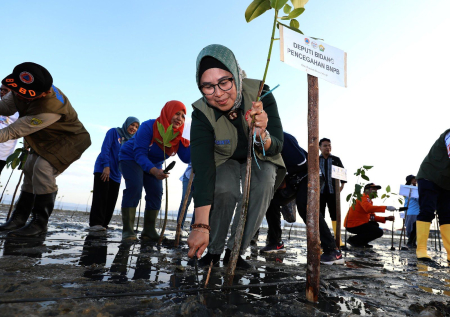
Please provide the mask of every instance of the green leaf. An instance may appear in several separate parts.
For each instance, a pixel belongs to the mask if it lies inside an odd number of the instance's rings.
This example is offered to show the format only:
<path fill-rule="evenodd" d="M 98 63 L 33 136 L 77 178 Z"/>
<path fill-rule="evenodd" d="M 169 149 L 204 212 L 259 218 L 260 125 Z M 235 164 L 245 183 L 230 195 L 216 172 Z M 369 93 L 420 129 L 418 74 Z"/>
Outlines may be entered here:
<path fill-rule="evenodd" d="M 292 19 L 296 18 L 302 14 L 305 10 L 304 8 L 297 8 L 299 9 L 294 9 L 291 13 L 290 11 L 289 18 Z"/>
<path fill-rule="evenodd" d="M 271 9 L 270 0 L 254 0 L 248 7 L 245 12 L 245 18 L 247 22 L 249 22 L 261 15 L 266 11 Z"/>
<path fill-rule="evenodd" d="M 309 0 L 291 0 L 291 2 L 296 10 L 298 8 L 303 8 Z"/>
<path fill-rule="evenodd" d="M 360 193 L 362 188 L 362 185 L 358 184 L 355 184 L 355 191 L 356 193 Z"/>
<path fill-rule="evenodd" d="M 161 143 L 162 145 L 163 141 L 159 140 L 161 139 L 155 138 L 157 142 Z"/>
<path fill-rule="evenodd" d="M 289 1 L 287 0 L 270 0 L 270 3 L 271 7 L 275 9 L 275 10 L 279 10 L 283 8 L 283 6 Z"/>
<path fill-rule="evenodd" d="M 298 29 L 300 25 L 298 21 L 296 19 L 292 19 L 290 22 L 290 27 L 297 29 Z"/>
<path fill-rule="evenodd" d="M 386 196 L 386 194 L 383 194 L 381 197 L 381 199 L 384 199 Z"/>
<path fill-rule="evenodd" d="M 350 199 L 352 195 L 353 194 L 349 194 L 346 198 L 347 203 Z"/>
<path fill-rule="evenodd" d="M 286 4 L 283 8 L 283 12 L 286 14 L 289 14 L 291 12 L 292 8 L 290 5 Z"/>
<path fill-rule="evenodd" d="M 392 190 L 391 189 L 389 184 L 386 188 L 386 192 L 388 193 Z"/>
<path fill-rule="evenodd" d="M 281 17 L 281 20 L 289 20 L 289 17 L 288 16 L 285 16 Z"/>
<path fill-rule="evenodd" d="M 294 28 L 280 22 L 278 22 L 278 24 L 283 25 L 285 27 L 290 29 L 303 35 L 304 33 L 300 30 L 298 28 Z M 291 22 L 292 24 L 292 21 Z"/>
<path fill-rule="evenodd" d="M 370 181 L 369 177 L 365 175 L 361 175 L 361 179 L 362 178 L 367 181 Z"/>
<path fill-rule="evenodd" d="M 11 168 L 14 169 L 19 165 L 20 161 L 18 157 L 17 158 L 13 160 L 11 164 Z"/>
<path fill-rule="evenodd" d="M 399 203 L 402 204 L 403 204 L 403 201 L 400 199 L 398 199 Z"/>
<path fill-rule="evenodd" d="M 364 169 L 368 170 L 374 167 L 372 166 L 363 166 Z"/>

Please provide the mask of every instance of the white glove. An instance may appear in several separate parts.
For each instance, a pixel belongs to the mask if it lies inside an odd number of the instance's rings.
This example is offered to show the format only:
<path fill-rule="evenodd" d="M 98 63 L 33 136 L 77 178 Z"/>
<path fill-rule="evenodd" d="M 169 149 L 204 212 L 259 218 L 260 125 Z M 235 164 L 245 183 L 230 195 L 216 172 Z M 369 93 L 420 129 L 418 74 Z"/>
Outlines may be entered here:
<path fill-rule="evenodd" d="M 395 207 L 391 206 L 386 206 L 386 210 L 390 211 L 394 211 L 397 209 Z"/>

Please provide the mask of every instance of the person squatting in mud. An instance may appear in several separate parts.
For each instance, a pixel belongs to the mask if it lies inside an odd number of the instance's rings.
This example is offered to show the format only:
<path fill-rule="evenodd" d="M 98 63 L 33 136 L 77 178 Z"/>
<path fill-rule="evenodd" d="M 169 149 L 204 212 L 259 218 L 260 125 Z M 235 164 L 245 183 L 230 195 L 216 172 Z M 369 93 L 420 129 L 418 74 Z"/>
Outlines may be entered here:
<path fill-rule="evenodd" d="M 102 144 L 101 151 L 96 160 L 94 168 L 94 182 L 91 208 L 89 221 L 90 231 L 102 231 L 106 230 L 112 217 L 117 200 L 122 176 L 119 166 L 119 153 L 121 146 L 131 138 L 135 134 L 139 127 L 140 123 L 139 119 L 132 117 L 128 117 L 121 127 L 113 128 L 108 131 Z"/>
<path fill-rule="evenodd" d="M 416 221 L 417 239 L 417 244 L 416 255 L 418 259 L 427 260 L 431 259 L 427 252 L 427 243 L 429 235 L 431 223 L 435 216 L 435 211 L 437 212 L 443 243 L 447 253 L 447 259 L 450 263 L 450 129 L 447 129 L 434 143 L 421 165 L 417 176 L 420 211 Z"/>
<path fill-rule="evenodd" d="M 394 221 L 394 216 L 382 217 L 374 215 L 377 213 L 384 213 L 386 210 L 395 212 L 396 208 L 392 206 L 373 206 L 372 198 L 377 197 L 377 190 L 382 188 L 381 186 L 370 183 L 365 185 L 364 189 L 364 193 L 360 200 L 357 200 L 356 205 L 350 207 L 344 221 L 344 227 L 346 227 L 349 232 L 356 235 L 350 237 L 347 241 L 351 246 L 356 247 L 372 248 L 373 246 L 367 243 L 383 236 L 383 230 L 379 227 L 378 222 L 384 223 L 387 221 Z"/>
<path fill-rule="evenodd" d="M 137 239 L 134 227 L 136 208 L 141 198 L 143 186 L 146 192 L 145 201 L 144 225 L 141 234 L 141 240 L 157 240 L 159 236 L 155 228 L 156 219 L 160 210 L 163 191 L 162 180 L 170 176 L 164 172 L 161 165 L 168 157 L 176 155 L 185 163 L 190 163 L 190 150 L 189 141 L 182 137 L 184 126 L 186 111 L 185 105 L 179 101 L 168 101 L 162 109 L 160 115 L 157 119 L 151 119 L 142 123 L 135 135 L 121 147 L 119 154 L 119 163 L 125 182 L 126 187 L 123 192 L 122 207 L 122 219 L 123 223 L 122 240 L 133 241 Z M 158 128 L 158 124 L 163 125 L 165 132 L 171 124 L 175 137 L 168 144 L 162 145 L 163 139 Z"/>
<path fill-rule="evenodd" d="M 266 212 L 266 217 L 268 225 L 267 244 L 260 252 L 263 253 L 274 253 L 285 252 L 284 244 L 281 238 L 282 233 L 281 224 L 281 207 L 286 204 L 295 199 L 299 215 L 306 224 L 307 204 L 307 189 L 308 181 L 307 152 L 299 146 L 298 142 L 294 136 L 284 132 L 284 139 L 283 148 L 281 154 L 287 169 L 287 174 L 282 184 L 276 192 Z M 330 265 L 335 264 L 344 264 L 345 262 L 325 221 L 324 215 L 319 213 L 319 229 L 321 245 L 324 252 L 321 256 L 321 263 Z"/>
<path fill-rule="evenodd" d="M 188 239 L 189 257 L 197 256 L 199 258 L 208 246 L 208 252 L 199 262 L 199 267 L 212 263 L 217 264 L 223 251 L 230 223 L 240 196 L 241 181 L 245 180 L 248 143 L 248 131 L 251 124 L 251 116 L 255 116 L 256 138 L 254 154 L 258 158 L 252 160 L 250 194 L 247 217 L 241 247 L 241 252 L 246 249 L 255 233 L 260 226 L 275 190 L 285 176 L 285 167 L 280 153 L 283 145 L 283 131 L 275 99 L 271 93 L 263 101 L 255 102 L 262 81 L 245 78 L 232 51 L 221 45 L 208 45 L 199 53 L 196 63 L 196 80 L 202 97 L 193 104 L 192 124 L 191 128 L 192 164 L 195 173 L 194 188 L 195 221 Z M 228 263 L 234 243 L 239 218 L 235 216 L 223 261 L 224 265 Z M 248 268 L 249 264 L 239 256 L 237 263 L 237 268 Z M 264 86 L 263 91 L 269 91 L 268 86 Z M 238 208 L 237 215 L 242 211 Z"/>
<path fill-rule="evenodd" d="M 13 213 L 8 221 L 0 227 L 0 231 L 9 231 L 7 237 L 25 237 L 36 236 L 47 233 L 48 220 L 53 210 L 58 188 L 56 182 L 56 177 L 66 170 L 73 162 L 80 158 L 82 154 L 91 144 L 90 135 L 79 120 L 77 113 L 66 96 L 54 85 L 52 76 L 43 66 L 29 62 L 17 65 L 13 72 L 2 80 L 2 84 L 13 90 L 0 101 L 0 115 L 10 116 L 19 111 L 19 119 L 7 127 L 0 130 L 0 142 L 6 141 L 23 137 L 31 149 L 26 162 L 23 167 L 24 179 L 20 195 Z M 25 224 L 31 212 L 32 219 L 26 226 Z"/>

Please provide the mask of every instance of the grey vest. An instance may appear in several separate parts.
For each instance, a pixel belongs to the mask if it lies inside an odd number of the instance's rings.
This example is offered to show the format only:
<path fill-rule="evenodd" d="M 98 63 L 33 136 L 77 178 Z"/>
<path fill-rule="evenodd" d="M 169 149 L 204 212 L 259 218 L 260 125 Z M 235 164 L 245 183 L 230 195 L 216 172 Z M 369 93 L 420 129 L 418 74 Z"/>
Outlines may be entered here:
<path fill-rule="evenodd" d="M 236 149 L 238 141 L 237 129 L 233 125 L 226 116 L 222 116 L 216 121 L 214 110 L 206 104 L 203 97 L 195 102 L 192 106 L 202 112 L 207 118 L 214 130 L 215 136 L 215 150 L 214 155 L 216 167 L 224 163 L 232 156 Z M 244 79 L 242 84 L 243 88 L 242 92 L 244 103 L 244 114 L 252 107 L 252 101 L 255 100 L 258 93 L 261 81 L 252 79 Z M 275 189 L 277 189 L 283 180 L 286 173 L 286 168 L 280 153 L 273 156 L 262 156 L 262 154 L 255 150 L 258 159 L 262 161 L 267 161 L 273 163 L 278 167 L 276 180 L 275 183 Z M 242 124 L 245 128 L 247 125 L 244 116 L 241 116 Z M 248 137 L 248 133 L 246 133 L 247 139 Z"/>

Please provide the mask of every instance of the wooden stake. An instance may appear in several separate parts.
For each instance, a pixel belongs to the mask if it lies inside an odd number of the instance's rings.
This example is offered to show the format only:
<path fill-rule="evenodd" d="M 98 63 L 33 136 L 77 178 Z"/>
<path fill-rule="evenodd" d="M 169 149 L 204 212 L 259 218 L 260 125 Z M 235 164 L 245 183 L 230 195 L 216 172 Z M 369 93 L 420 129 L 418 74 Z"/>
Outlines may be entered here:
<path fill-rule="evenodd" d="M 165 216 L 163 226 L 161 231 L 160 236 L 158 243 L 159 246 L 162 242 L 164 238 L 164 234 L 167 222 L 168 212 L 168 182 L 167 178 L 165 178 L 166 192 L 166 200 L 165 205 L 166 203 L 165 210 Z"/>
<path fill-rule="evenodd" d="M 191 175 L 190 175 L 188 184 L 183 202 L 182 208 L 178 218 L 180 218 L 178 220 L 176 232 L 176 236 L 174 246 L 178 247 L 180 239 L 181 233 L 181 225 L 184 218 L 184 216 L 186 212 L 188 199 L 190 195 L 192 185 L 194 177 L 194 173 L 191 169 Z"/>
<path fill-rule="evenodd" d="M 22 170 L 19 180 L 14 192 L 10 207 L 7 217 L 7 219 L 8 221 L 14 204 L 15 198 L 18 188 L 19 187 L 22 180 L 23 174 L 24 174 L 23 170 Z"/>
<path fill-rule="evenodd" d="M 335 184 L 336 204 L 336 230 L 335 235 L 336 245 L 339 250 L 341 250 L 340 242 L 341 240 L 341 212 L 340 191 L 340 181 L 339 179 L 335 179 Z"/>
<path fill-rule="evenodd" d="M 318 302 L 319 289 L 320 283 L 320 258 L 319 225 L 320 189 L 319 166 L 319 147 L 318 143 L 319 139 L 319 113 L 318 109 L 319 101 L 319 95 L 318 78 L 308 74 L 308 166 L 308 187 L 307 210 L 307 270 L 306 293 L 306 299 L 311 302 Z"/>

